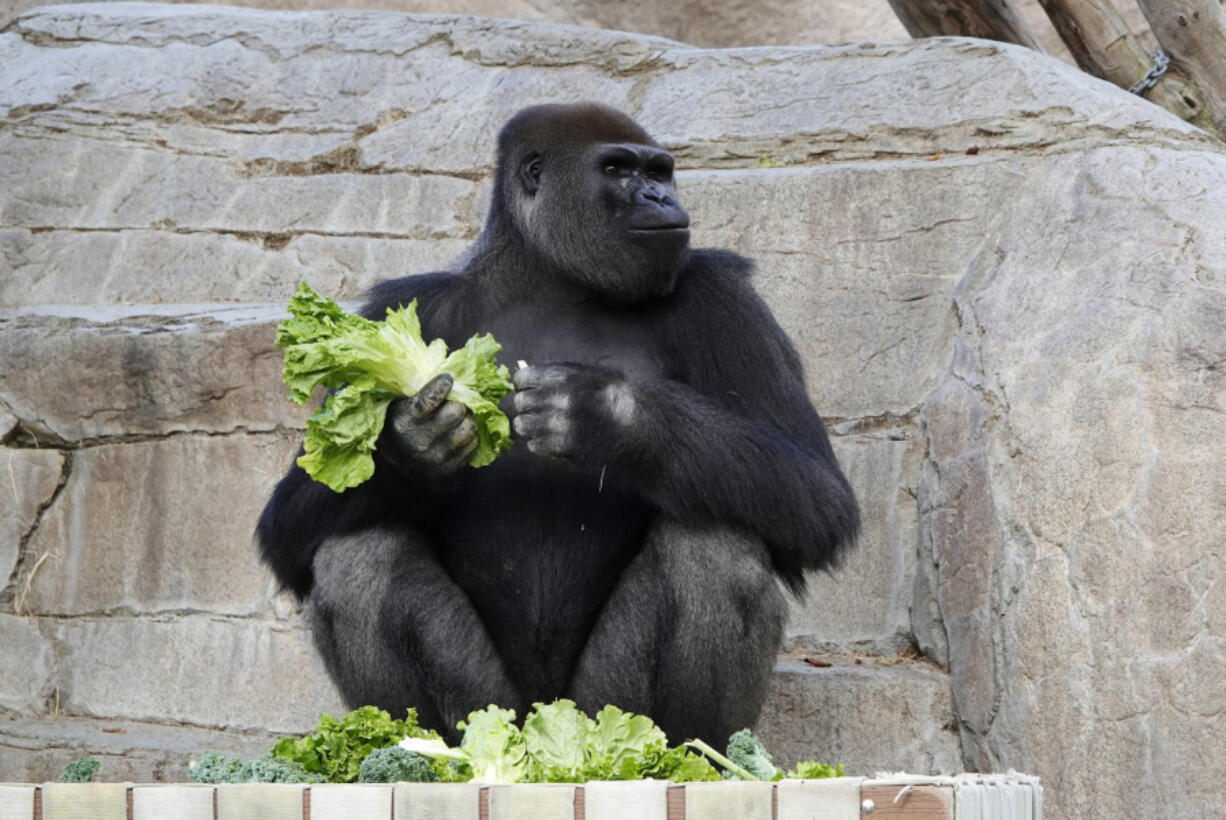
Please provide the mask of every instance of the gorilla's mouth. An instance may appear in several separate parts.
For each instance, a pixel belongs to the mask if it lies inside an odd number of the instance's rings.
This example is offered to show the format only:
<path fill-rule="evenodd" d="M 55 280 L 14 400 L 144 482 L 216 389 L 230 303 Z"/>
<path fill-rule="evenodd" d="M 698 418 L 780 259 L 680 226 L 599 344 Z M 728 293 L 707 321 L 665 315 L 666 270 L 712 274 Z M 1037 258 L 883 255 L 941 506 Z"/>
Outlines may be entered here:
<path fill-rule="evenodd" d="M 689 234 L 688 222 L 687 224 L 653 226 L 649 227 L 632 227 L 628 229 L 628 233 L 632 235 L 679 235 L 683 233 Z"/>

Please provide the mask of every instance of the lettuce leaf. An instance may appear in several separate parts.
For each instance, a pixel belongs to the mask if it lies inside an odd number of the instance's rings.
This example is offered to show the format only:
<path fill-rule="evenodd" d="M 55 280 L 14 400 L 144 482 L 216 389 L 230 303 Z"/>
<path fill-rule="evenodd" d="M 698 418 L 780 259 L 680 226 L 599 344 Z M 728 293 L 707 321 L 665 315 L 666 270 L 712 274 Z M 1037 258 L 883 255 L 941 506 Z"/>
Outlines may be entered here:
<path fill-rule="evenodd" d="M 528 780 L 532 782 L 582 782 L 588 778 L 585 771 L 590 751 L 589 740 L 596 724 L 575 706 L 574 702 L 562 699 L 551 704 L 535 703 L 533 710 L 524 718 L 523 733 L 530 760 Z"/>
<path fill-rule="evenodd" d="M 841 777 L 845 776 L 843 763 L 833 766 L 815 761 L 802 761 L 786 773 L 786 779 L 820 779 Z"/>
<path fill-rule="evenodd" d="M 473 781 L 493 783 L 509 783 L 524 782 L 529 763 L 524 735 L 514 722 L 516 715 L 514 710 L 503 709 L 491 704 L 484 710 L 470 713 L 467 721 L 461 721 L 457 726 L 463 733 L 461 749 L 468 754 Z"/>
<path fill-rule="evenodd" d="M 444 340 L 423 341 L 416 300 L 403 309 L 388 309 L 385 321 L 379 322 L 345 312 L 337 303 L 316 293 L 303 281 L 288 306 L 291 317 L 278 324 L 275 344 L 285 351 L 283 378 L 291 400 L 303 406 L 319 387 L 334 390 L 308 422 L 303 454 L 297 463 L 313 478 L 339 492 L 367 481 L 374 473 L 373 451 L 386 418 L 387 407 L 395 398 L 415 395 L 432 377 L 448 372 L 455 381 L 449 397 L 470 409 L 478 430 L 479 446 L 469 463 L 474 467 L 486 466 L 511 445 L 509 419 L 498 409 L 498 401 L 512 389 L 507 366 L 498 365 L 495 356 L 502 348 L 490 334 L 472 336 L 463 347 L 449 353 Z"/>

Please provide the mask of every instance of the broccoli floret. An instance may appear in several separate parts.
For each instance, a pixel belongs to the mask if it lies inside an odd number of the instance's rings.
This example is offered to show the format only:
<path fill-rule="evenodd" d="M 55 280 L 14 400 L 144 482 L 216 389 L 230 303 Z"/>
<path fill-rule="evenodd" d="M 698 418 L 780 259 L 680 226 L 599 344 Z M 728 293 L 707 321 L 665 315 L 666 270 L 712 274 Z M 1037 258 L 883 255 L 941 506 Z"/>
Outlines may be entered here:
<path fill-rule="evenodd" d="M 275 756 L 270 753 L 247 764 L 248 772 L 247 782 L 258 783 L 323 783 L 328 781 L 321 775 L 307 772 L 298 762 L 281 757 Z"/>
<path fill-rule="evenodd" d="M 769 781 L 782 779 L 783 772 L 775 766 L 769 753 L 759 739 L 748 729 L 743 729 L 730 736 L 726 752 L 728 758 L 753 776 L 756 780 Z"/>
<path fill-rule="evenodd" d="M 419 782 L 436 782 L 438 778 L 432 767 L 432 761 L 423 755 L 408 751 L 398 746 L 391 746 L 374 750 L 361 762 L 358 782 L 368 783 Z"/>
<path fill-rule="evenodd" d="M 189 766 L 189 778 L 193 783 L 210 784 L 239 783 L 321 783 L 327 780 L 320 775 L 306 772 L 301 765 L 293 761 L 269 754 L 247 763 L 239 758 L 215 752 L 207 752 Z"/>
<path fill-rule="evenodd" d="M 97 758 L 90 756 L 78 759 L 68 764 L 61 775 L 60 781 L 66 783 L 89 783 L 101 765 Z"/>
<path fill-rule="evenodd" d="M 191 782 L 204 784 L 241 783 L 247 781 L 248 767 L 240 758 L 225 755 L 211 750 L 201 755 L 199 760 L 190 762 L 188 774 Z"/>

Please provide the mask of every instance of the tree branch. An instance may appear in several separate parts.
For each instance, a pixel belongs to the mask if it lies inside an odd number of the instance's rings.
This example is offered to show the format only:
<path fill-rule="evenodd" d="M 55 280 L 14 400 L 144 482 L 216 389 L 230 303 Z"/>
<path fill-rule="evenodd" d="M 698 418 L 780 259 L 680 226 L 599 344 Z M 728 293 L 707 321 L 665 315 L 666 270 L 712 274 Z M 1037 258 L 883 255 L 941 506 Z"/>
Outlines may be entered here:
<path fill-rule="evenodd" d="M 1027 26 L 1011 0 L 889 0 L 890 5 L 911 36 L 916 38 L 948 35 L 976 37 L 1019 44 L 1045 54 L 1045 50 Z"/>
<path fill-rule="evenodd" d="M 1153 59 L 1141 45 L 1111 3 L 1106 0 L 1038 0 L 1082 70 L 1127 89 L 1133 89 L 1152 67 Z M 1206 116 L 1201 94 L 1184 73 L 1177 69 L 1162 76 L 1154 87 L 1143 94 L 1149 100 L 1165 108 L 1183 119 L 1220 136 L 1212 120 Z"/>
<path fill-rule="evenodd" d="M 1174 68 L 1184 74 L 1200 93 L 1199 103 L 1203 104 L 1202 117 L 1208 124 L 1192 121 L 1221 138 L 1226 136 L 1226 14 L 1219 0 L 1137 0 L 1161 46 L 1171 59 Z"/>

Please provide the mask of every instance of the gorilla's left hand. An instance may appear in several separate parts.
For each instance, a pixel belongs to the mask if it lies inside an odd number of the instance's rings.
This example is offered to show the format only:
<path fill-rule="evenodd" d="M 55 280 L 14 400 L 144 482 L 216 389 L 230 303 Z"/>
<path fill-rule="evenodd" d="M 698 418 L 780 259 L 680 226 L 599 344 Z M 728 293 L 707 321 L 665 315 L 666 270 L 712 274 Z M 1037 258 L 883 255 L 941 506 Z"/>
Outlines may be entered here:
<path fill-rule="evenodd" d="M 563 363 L 520 368 L 511 379 L 516 389 L 512 398 L 514 430 L 532 453 L 572 461 L 595 464 L 604 463 L 612 458 L 621 438 L 633 423 L 636 409 L 636 398 L 622 371 L 598 365 Z"/>

